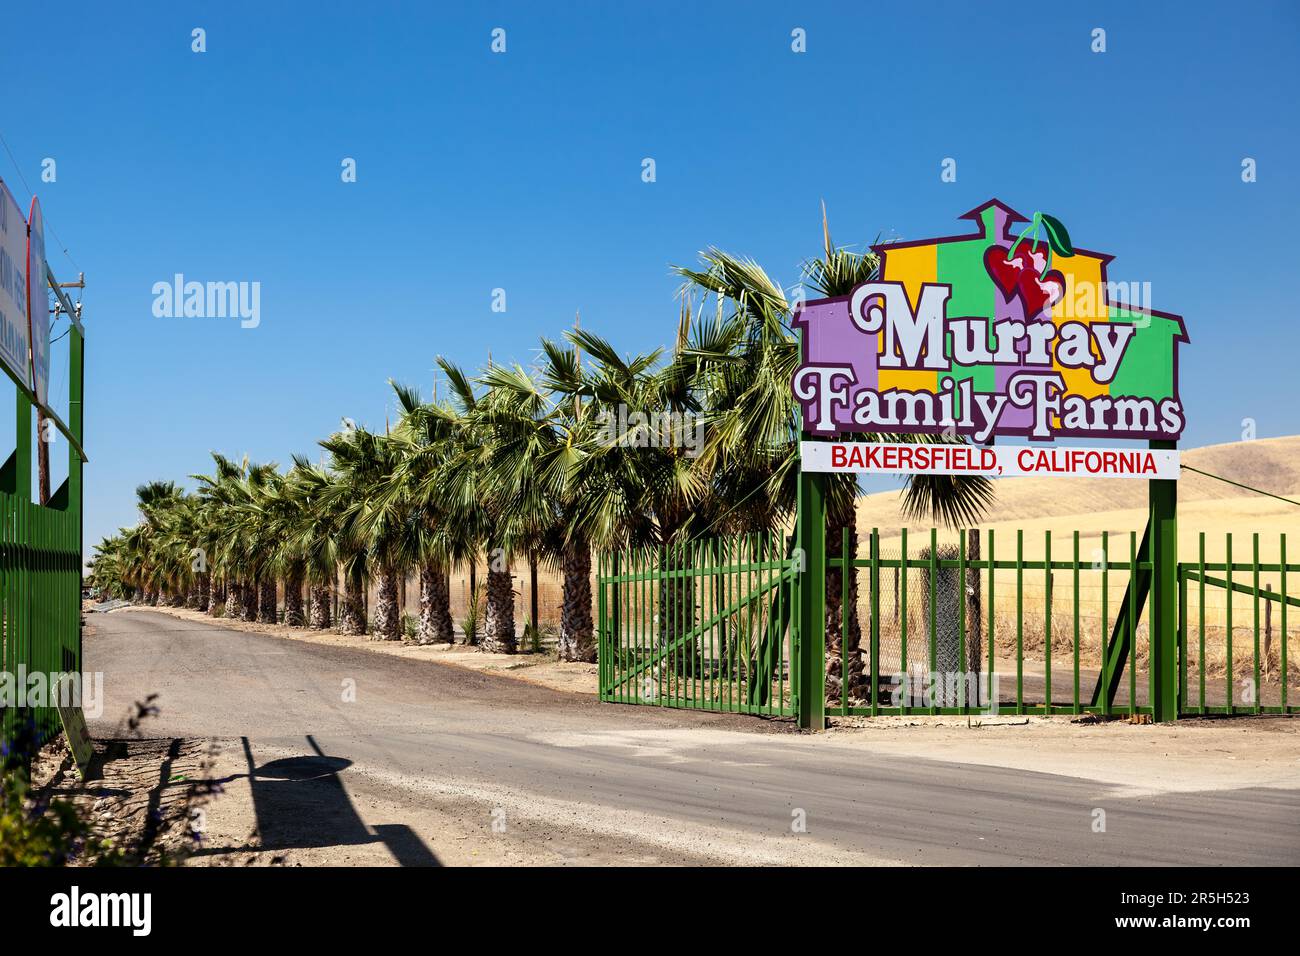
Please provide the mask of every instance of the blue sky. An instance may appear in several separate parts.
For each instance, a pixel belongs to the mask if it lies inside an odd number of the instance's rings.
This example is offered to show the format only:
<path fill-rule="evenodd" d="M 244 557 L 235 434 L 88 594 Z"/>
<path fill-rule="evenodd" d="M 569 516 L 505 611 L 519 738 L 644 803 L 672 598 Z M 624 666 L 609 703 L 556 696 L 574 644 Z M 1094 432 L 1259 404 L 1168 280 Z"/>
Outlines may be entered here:
<path fill-rule="evenodd" d="M 820 241 L 819 202 L 825 198 L 837 243 L 951 234 L 956 216 L 990 197 L 1063 219 L 1078 245 L 1116 254 L 1110 277 L 1151 282 L 1154 307 L 1184 314 L 1192 340 L 1181 360 L 1189 446 L 1237 440 L 1248 416 L 1263 437 L 1298 432 L 1292 278 L 1300 256 L 1297 116 L 1292 99 L 1300 53 L 1300 8 L 1291 3 L 1233 3 L 1230 15 L 1201 4 L 1090 4 L 1080 13 L 1035 4 L 1012 22 L 988 4 L 356 4 L 172 3 L 17 5 L 5 14 L 5 70 L 13 80 L 0 128 L 19 164 L 0 154 L 0 172 L 25 208 L 31 184 L 58 238 L 47 237 L 48 260 L 62 280 L 87 272 L 87 546 L 134 517 L 132 488 L 143 480 L 207 470 L 209 449 L 284 462 L 349 417 L 382 428 L 392 377 L 430 389 L 438 353 L 465 364 L 529 359 L 540 335 L 559 335 L 580 308 L 583 322 L 631 352 L 669 343 L 677 314 L 670 263 L 688 263 L 709 244 L 756 257 L 787 286 Z M 194 280 L 261 282 L 261 325 L 243 330 L 235 319 L 155 318 L 151 286 L 179 272 Z M 491 30 L 506 29 L 507 53 L 491 53 Z M 357 183 L 340 181 L 343 158 L 357 160 Z M 1258 182 L 1242 183 L 1244 157 L 1257 160 Z M 940 181 L 943 159 L 957 160 L 957 182 Z M 207 52 L 191 52 L 193 28 L 206 29 Z M 57 160 L 57 182 L 40 181 L 45 157 Z M 492 289 L 506 289 L 507 312 L 492 312 Z M 1106 53 L 1090 51 L 1095 27 L 1106 29 Z M 641 182 L 643 158 L 655 159 L 657 182 Z M 791 51 L 793 29 L 806 30 L 807 53 Z M 66 401 L 66 375 L 55 374 L 51 394 Z"/>

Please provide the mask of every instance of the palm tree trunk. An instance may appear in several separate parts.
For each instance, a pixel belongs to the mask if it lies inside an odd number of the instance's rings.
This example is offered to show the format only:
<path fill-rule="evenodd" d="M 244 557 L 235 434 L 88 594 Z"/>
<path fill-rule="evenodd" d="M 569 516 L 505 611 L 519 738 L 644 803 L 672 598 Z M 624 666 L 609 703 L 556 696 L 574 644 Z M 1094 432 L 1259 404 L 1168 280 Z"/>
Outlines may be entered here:
<path fill-rule="evenodd" d="M 224 616 L 229 619 L 237 619 L 240 615 L 244 601 L 243 596 L 245 585 L 239 579 L 229 579 L 227 586 L 227 592 L 225 602 L 225 611 Z"/>
<path fill-rule="evenodd" d="M 452 643 L 454 638 L 453 621 L 450 610 L 450 596 L 446 565 L 435 562 L 427 562 L 420 566 L 420 613 L 418 640 L 420 644 L 443 643 Z"/>
<path fill-rule="evenodd" d="M 340 617 L 339 633 L 352 636 L 365 635 L 367 628 L 364 605 L 364 576 L 362 570 L 358 569 L 353 572 L 345 574 L 345 585 Z"/>
<path fill-rule="evenodd" d="M 303 571 L 301 565 L 293 565 L 289 570 L 285 577 L 284 622 L 289 627 L 303 627 L 306 623 L 303 604 Z"/>
<path fill-rule="evenodd" d="M 210 616 L 218 616 L 226 598 L 227 582 L 223 579 L 217 578 L 212 580 L 206 610 Z"/>
<path fill-rule="evenodd" d="M 374 620 L 374 639 L 379 640 L 392 641 L 401 639 L 400 613 L 398 602 L 398 574 L 392 566 L 381 566 L 379 570 Z"/>
<path fill-rule="evenodd" d="M 248 622 L 253 622 L 257 621 L 258 602 L 260 591 L 260 576 L 254 576 L 251 580 L 245 583 L 241 595 L 241 620 Z"/>
<path fill-rule="evenodd" d="M 210 572 L 204 572 L 196 575 L 196 583 L 197 599 L 194 606 L 199 609 L 206 611 L 209 604 L 212 587 L 212 581 Z"/>
<path fill-rule="evenodd" d="M 517 649 L 515 630 L 513 592 L 509 570 L 495 570 L 496 562 L 490 562 L 487 577 L 487 594 L 483 649 L 490 652 L 513 654 Z"/>
<path fill-rule="evenodd" d="M 591 583 L 591 552 L 586 542 L 573 542 L 566 546 L 561 558 L 563 581 L 563 601 L 558 651 L 560 660 L 594 663 L 597 655 L 593 632 Z"/>
<path fill-rule="evenodd" d="M 540 631 L 539 614 L 539 593 L 538 570 L 538 559 L 535 553 L 529 558 L 530 576 L 530 621 L 535 631 Z"/>
<path fill-rule="evenodd" d="M 258 611 L 258 621 L 262 623 L 274 624 L 278 622 L 277 611 L 277 601 L 276 580 L 273 574 L 268 574 L 261 584 Z"/>
<path fill-rule="evenodd" d="M 328 582 L 323 584 L 311 584 L 309 590 L 310 596 L 309 619 L 308 626 L 313 629 L 326 629 L 332 626 L 331 609 L 332 599 L 331 588 Z"/>

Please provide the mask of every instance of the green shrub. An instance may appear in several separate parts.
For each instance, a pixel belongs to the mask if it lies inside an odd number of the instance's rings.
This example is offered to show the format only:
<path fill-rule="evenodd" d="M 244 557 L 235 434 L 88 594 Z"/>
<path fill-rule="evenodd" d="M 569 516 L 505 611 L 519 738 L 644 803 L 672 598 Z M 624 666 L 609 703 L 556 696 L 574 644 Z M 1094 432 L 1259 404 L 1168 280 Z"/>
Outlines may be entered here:
<path fill-rule="evenodd" d="M 100 839 L 75 804 L 65 800 L 53 800 L 46 806 L 28 806 L 28 786 L 21 772 L 6 772 L 0 785 L 0 867 L 62 867 L 74 859 L 95 865 L 122 865 L 127 862 L 123 854 L 108 841 Z"/>

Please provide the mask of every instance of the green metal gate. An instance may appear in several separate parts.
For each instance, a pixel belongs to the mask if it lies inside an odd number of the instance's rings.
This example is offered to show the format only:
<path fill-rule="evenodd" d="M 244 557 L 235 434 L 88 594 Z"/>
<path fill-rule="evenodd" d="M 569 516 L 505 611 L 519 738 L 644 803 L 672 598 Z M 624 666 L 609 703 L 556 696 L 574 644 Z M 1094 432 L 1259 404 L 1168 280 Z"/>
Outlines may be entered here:
<path fill-rule="evenodd" d="M 1261 560 L 1261 535 L 1251 535 L 1250 561 L 1234 561 L 1233 535 L 1225 535 L 1221 560 L 1206 561 L 1206 536 L 1201 533 L 1198 542 L 1198 560 L 1178 565 L 1180 669 L 1180 713 L 1188 715 L 1230 714 L 1293 714 L 1300 710 L 1294 703 L 1289 685 L 1300 677 L 1300 663 L 1289 654 L 1288 609 L 1300 606 L 1300 600 L 1289 592 L 1289 581 L 1295 581 L 1300 565 L 1287 563 L 1286 534 L 1279 534 L 1272 560 Z"/>
<path fill-rule="evenodd" d="M 1154 720 L 1214 714 L 1296 713 L 1288 685 L 1300 675 L 1289 649 L 1288 609 L 1300 604 L 1287 588 L 1300 566 L 1286 563 L 1286 536 L 1279 536 L 1274 560 L 1261 560 L 1259 535 L 1253 536 L 1250 563 L 1234 562 L 1232 536 L 1225 538 L 1223 561 L 1207 561 L 1203 534 L 1198 562 L 1169 562 L 1177 596 L 1175 619 L 1162 620 L 1155 595 L 1161 559 L 1149 527 L 1144 535 L 999 533 L 870 531 L 855 550 L 847 528 L 832 555 L 821 543 L 806 551 L 776 534 L 709 539 L 658 551 L 606 555 L 598 568 L 600 695 L 606 701 L 801 717 L 820 708 L 829 716 L 990 714 L 1126 716 Z M 839 613 L 838 660 L 826 660 L 824 621 L 836 603 L 851 613 Z M 825 688 L 827 664 L 840 678 Z M 838 583 L 839 594 L 826 594 L 826 578 Z"/>
<path fill-rule="evenodd" d="M 0 678 L 5 679 L 8 699 L 0 700 L 0 743 L 7 766 L 30 755 L 14 752 L 14 742 L 33 729 L 38 741 L 50 738 L 59 728 L 54 696 L 59 675 L 81 672 L 82 468 L 86 459 L 81 445 L 83 428 L 84 335 L 77 312 L 51 274 L 50 285 L 69 324 L 69 420 L 65 424 L 52 409 L 45 409 L 46 416 L 67 442 L 68 476 L 44 506 L 33 501 L 33 391 L 1 364 L 16 386 L 16 447 L 0 469 Z M 33 674 L 39 674 L 42 700 L 30 706 Z M 48 431 L 37 439 L 49 442 L 52 432 Z"/>
<path fill-rule="evenodd" d="M 792 547 L 778 533 L 696 540 L 669 548 L 620 552 L 601 556 L 598 567 L 600 698 L 607 701 L 766 715 L 793 715 L 797 708 L 792 643 L 798 598 L 798 563 Z"/>

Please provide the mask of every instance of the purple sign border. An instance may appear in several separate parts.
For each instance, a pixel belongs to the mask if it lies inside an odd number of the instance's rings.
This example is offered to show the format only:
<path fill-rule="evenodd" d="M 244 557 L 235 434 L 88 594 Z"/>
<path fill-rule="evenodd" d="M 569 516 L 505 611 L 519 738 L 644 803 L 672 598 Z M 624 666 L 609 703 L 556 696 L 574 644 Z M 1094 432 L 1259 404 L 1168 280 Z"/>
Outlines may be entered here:
<path fill-rule="evenodd" d="M 873 245 L 871 250 L 880 256 L 880 275 L 884 275 L 886 258 L 889 250 L 941 244 L 940 243 L 988 239 L 982 216 L 990 207 L 999 210 L 1004 218 L 1000 236 L 995 235 L 991 241 L 1012 243 L 1017 237 L 1011 233 L 1011 223 L 1026 223 L 1030 220 L 994 197 L 957 218 L 978 222 L 978 230 L 972 233 Z M 1114 307 L 1173 321 L 1178 328 L 1173 340 L 1171 397 L 1185 411 L 1179 388 L 1179 345 L 1191 342 L 1181 315 L 1149 308 L 1136 308 L 1124 302 L 1112 302 L 1109 298 L 1106 270 L 1114 255 L 1077 248 L 1075 252 L 1100 260 L 1102 306 L 1105 312 Z M 1186 417 L 1184 413 L 1179 432 L 1116 432 L 1074 429 L 1056 430 L 1046 439 L 1031 436 L 1032 424 L 996 428 L 991 437 L 1029 437 L 1031 441 L 1050 442 L 1057 438 L 1083 438 L 1131 440 L 1177 440 L 1186 428 Z M 952 429 L 948 426 L 920 426 L 896 427 L 837 422 L 835 431 L 820 432 L 809 429 L 808 406 L 795 392 L 801 415 L 801 429 L 804 435 L 830 437 L 838 434 L 869 433 L 894 435 L 937 434 L 954 431 L 958 434 L 969 434 L 970 429 Z M 815 362 L 810 359 L 809 340 L 813 324 L 803 317 L 804 310 L 842 301 L 847 309 L 853 293 L 846 295 L 804 301 L 792 318 L 792 326 L 801 330 L 800 343 L 800 363 L 791 382 L 792 393 L 801 370 L 813 367 L 834 367 L 833 363 Z M 1110 395 L 1111 399 L 1140 398 L 1145 396 Z"/>

